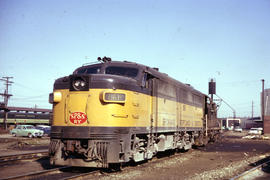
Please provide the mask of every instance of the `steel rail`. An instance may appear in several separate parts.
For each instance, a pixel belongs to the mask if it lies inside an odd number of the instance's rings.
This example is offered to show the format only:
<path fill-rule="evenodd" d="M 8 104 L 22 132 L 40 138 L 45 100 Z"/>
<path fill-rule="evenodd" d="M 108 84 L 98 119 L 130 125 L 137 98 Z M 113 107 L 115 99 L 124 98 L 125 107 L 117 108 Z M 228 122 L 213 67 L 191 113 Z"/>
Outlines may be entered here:
<path fill-rule="evenodd" d="M 243 173 L 232 178 L 229 180 L 242 180 L 247 179 L 248 175 L 249 176 L 256 171 L 258 170 L 262 171 L 260 170 L 262 169 L 266 166 L 264 165 L 268 165 L 270 162 L 270 160 L 268 160 L 268 161 L 258 165 L 244 172 Z"/>
<path fill-rule="evenodd" d="M 17 154 L 10 155 L 0 156 L 0 164 L 1 164 L 13 161 L 17 161 L 21 160 L 32 159 L 41 157 L 48 156 L 48 150 L 42 150 L 44 151 L 33 152 L 29 153 Z"/>
<path fill-rule="evenodd" d="M 9 179 L 16 180 L 26 180 L 34 178 L 41 178 L 43 176 L 54 174 L 64 173 L 61 171 L 69 168 L 71 168 L 71 166 L 66 166 L 64 167 L 55 168 L 47 170 L 39 171 L 33 173 L 29 173 L 20 175 L 7 177 L 2 179 L 2 177 L 0 180 L 11 180 Z"/>
<path fill-rule="evenodd" d="M 60 180 L 78 180 L 87 179 L 91 179 L 94 175 L 96 178 L 96 175 L 100 175 L 100 171 L 97 170 L 95 171 L 83 173 L 76 175 L 75 175 L 68 177 L 63 178 Z"/>

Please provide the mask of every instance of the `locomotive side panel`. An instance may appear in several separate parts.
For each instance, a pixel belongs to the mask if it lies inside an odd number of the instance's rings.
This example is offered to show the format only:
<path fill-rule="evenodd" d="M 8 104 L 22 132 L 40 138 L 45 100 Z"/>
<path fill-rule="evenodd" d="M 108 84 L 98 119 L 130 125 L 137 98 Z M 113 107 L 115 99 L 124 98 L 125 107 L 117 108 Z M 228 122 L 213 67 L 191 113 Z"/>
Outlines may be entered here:
<path fill-rule="evenodd" d="M 159 80 L 158 83 L 157 97 L 158 97 L 158 118 L 157 126 L 162 127 L 168 130 L 176 130 L 177 127 L 182 128 L 203 128 L 203 105 L 204 107 L 202 95 L 198 95 L 193 93 L 192 91 L 187 89 L 183 89 L 181 86 L 177 88 L 177 84 L 173 84 L 172 82 L 166 82 Z"/>
<path fill-rule="evenodd" d="M 177 108 L 176 91 L 175 87 L 167 82 L 166 83 L 163 81 L 159 80 L 158 83 L 157 95 L 158 99 L 158 119 L 157 126 L 163 129 L 163 130 L 167 129 L 168 130 L 174 131 L 176 130 L 177 120 Z"/>

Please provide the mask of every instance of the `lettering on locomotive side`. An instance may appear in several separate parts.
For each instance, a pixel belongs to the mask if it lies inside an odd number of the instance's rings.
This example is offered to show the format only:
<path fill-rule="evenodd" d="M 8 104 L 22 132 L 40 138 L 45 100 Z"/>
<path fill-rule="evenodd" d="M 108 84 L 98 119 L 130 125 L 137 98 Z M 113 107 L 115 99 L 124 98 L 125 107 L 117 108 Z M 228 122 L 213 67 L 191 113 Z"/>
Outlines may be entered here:
<path fill-rule="evenodd" d="M 70 122 L 74 124 L 84 124 L 82 123 L 86 122 L 87 118 L 87 115 L 85 113 L 81 112 L 72 112 L 74 113 L 70 114 Z"/>

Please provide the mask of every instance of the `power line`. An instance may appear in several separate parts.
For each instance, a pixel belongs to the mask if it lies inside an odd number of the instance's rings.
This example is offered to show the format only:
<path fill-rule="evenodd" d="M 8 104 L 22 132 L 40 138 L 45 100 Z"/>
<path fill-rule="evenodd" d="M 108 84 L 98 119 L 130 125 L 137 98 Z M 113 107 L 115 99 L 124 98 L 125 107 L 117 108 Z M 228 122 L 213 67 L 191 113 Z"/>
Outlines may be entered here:
<path fill-rule="evenodd" d="M 28 90 L 34 91 L 37 92 L 35 91 L 40 91 L 40 89 L 36 89 L 31 87 L 29 87 L 23 84 L 16 82 L 15 81 L 14 85 Z"/>
<path fill-rule="evenodd" d="M 258 83 L 260 83 L 260 80 L 258 79 L 256 80 L 242 80 L 238 81 L 224 82 L 224 84 L 231 85 L 244 85 L 242 84 L 248 85 Z"/>
<path fill-rule="evenodd" d="M 223 100 L 225 99 L 223 99 L 216 94 L 215 94 L 217 97 L 221 99 L 221 101 L 225 103 L 233 112 L 233 117 L 235 120 L 236 116 L 236 112 L 234 108 L 225 101 Z"/>
<path fill-rule="evenodd" d="M 33 96 L 23 97 L 13 98 L 13 100 L 28 100 L 41 98 L 42 100 L 44 97 L 48 97 L 48 93 L 44 94 L 42 94 L 37 96 Z"/>

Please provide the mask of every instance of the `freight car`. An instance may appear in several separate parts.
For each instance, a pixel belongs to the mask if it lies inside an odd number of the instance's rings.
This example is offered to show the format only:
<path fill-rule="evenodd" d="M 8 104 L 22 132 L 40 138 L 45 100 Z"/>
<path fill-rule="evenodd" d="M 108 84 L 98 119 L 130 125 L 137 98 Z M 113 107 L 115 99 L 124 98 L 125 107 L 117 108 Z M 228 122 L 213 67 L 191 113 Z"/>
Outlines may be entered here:
<path fill-rule="evenodd" d="M 98 58 L 99 62 L 77 68 L 72 75 L 60 78 L 55 81 L 53 93 L 50 94 L 49 102 L 53 104 L 53 116 L 50 145 L 49 149 L 50 163 L 54 165 L 64 165 L 94 167 L 117 167 L 121 164 L 126 162 L 133 161 L 137 162 L 150 159 L 159 152 L 174 149 L 181 149 L 188 150 L 194 145 L 202 145 L 216 138 L 220 131 L 220 126 L 216 116 L 216 106 L 208 96 L 196 90 L 189 85 L 184 84 L 171 78 L 166 74 L 159 72 L 157 68 L 152 68 L 132 62 L 122 61 L 111 61 L 110 58 L 105 57 L 103 58 Z"/>

